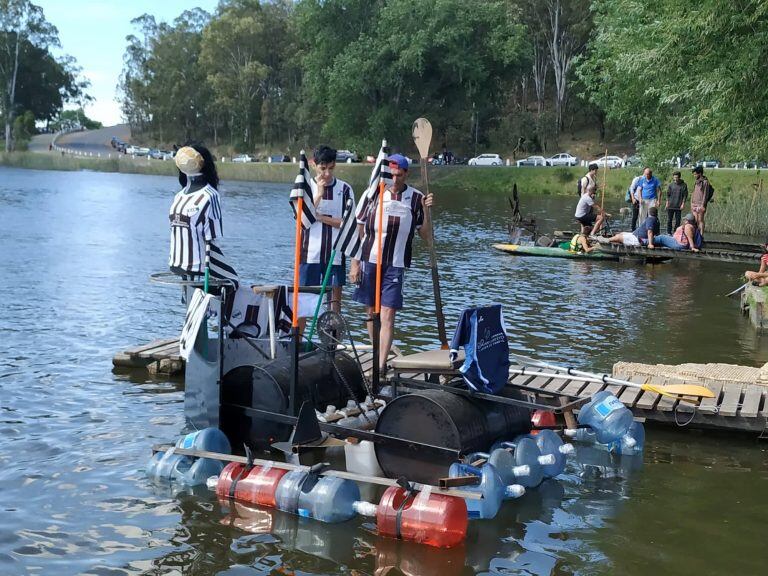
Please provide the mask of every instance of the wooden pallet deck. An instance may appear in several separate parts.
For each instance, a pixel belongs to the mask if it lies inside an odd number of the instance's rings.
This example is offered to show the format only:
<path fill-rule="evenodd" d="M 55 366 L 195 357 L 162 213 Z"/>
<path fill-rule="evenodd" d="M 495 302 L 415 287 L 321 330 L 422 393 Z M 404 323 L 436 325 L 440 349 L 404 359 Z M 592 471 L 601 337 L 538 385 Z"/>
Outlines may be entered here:
<path fill-rule="evenodd" d="M 114 368 L 130 370 L 147 370 L 150 374 L 175 375 L 184 372 L 184 361 L 179 354 L 179 341 L 177 337 L 154 340 L 147 344 L 137 346 L 115 354 L 112 360 Z"/>
<path fill-rule="evenodd" d="M 705 381 L 705 385 L 715 393 L 715 397 L 702 400 L 701 409 L 695 409 L 690 405 L 677 399 L 630 387 L 571 381 L 565 378 L 550 381 L 533 375 L 517 376 L 512 382 L 540 389 L 544 392 L 557 391 L 584 397 L 604 389 L 613 393 L 638 416 L 654 422 L 697 428 L 763 433 L 768 422 L 768 387 L 750 383 Z M 684 381 L 656 376 L 632 376 L 630 380 L 637 383 L 678 384 Z M 626 378 L 621 374 L 616 374 L 617 378 Z"/>
<path fill-rule="evenodd" d="M 160 339 L 116 353 L 113 357 L 112 361 L 115 368 L 126 370 L 145 370 L 154 375 L 183 375 L 186 362 L 179 356 L 179 344 L 178 337 Z M 373 362 L 373 354 L 368 350 L 359 352 L 362 368 L 366 371 L 371 369 Z M 394 345 L 390 358 L 402 354 Z"/>

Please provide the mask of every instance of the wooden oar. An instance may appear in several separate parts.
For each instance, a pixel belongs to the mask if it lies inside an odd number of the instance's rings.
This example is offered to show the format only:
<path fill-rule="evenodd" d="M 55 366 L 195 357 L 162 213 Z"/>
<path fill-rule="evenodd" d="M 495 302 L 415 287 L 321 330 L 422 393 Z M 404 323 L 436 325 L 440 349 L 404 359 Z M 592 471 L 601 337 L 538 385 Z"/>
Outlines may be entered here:
<path fill-rule="evenodd" d="M 516 354 L 510 354 L 511 359 L 523 365 L 534 366 L 540 368 L 583 378 L 588 378 L 592 381 L 613 385 L 623 386 L 641 389 L 672 397 L 687 396 L 706 398 L 713 398 L 714 394 L 710 389 L 704 386 L 692 384 L 678 384 L 662 385 L 642 384 L 612 377 L 606 374 L 597 374 L 551 364 Z M 511 368 L 510 373 L 521 374 L 539 374 L 534 372 Z M 554 374 L 549 377 L 563 377 L 563 374 Z"/>
<path fill-rule="evenodd" d="M 429 247 L 431 272 L 435 305 L 435 309 L 439 339 L 441 343 L 441 349 L 448 350 L 448 344 L 441 296 L 436 253 L 434 243 L 434 224 L 432 220 L 430 207 L 425 207 L 426 218 L 431 222 L 431 236 L 428 243 Z M 426 194 L 429 194 L 428 171 L 428 165 L 429 149 L 432 137 L 432 128 L 430 122 L 424 118 L 418 118 L 412 125 L 412 135 L 419 152 L 421 160 L 421 170 Z"/>

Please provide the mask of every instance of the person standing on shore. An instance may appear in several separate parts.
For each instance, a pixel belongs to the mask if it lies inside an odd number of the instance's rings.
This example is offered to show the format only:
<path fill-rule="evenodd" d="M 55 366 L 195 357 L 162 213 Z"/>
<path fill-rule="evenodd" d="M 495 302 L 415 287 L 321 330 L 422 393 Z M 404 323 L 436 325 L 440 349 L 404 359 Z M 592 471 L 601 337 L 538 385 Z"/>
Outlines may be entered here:
<path fill-rule="evenodd" d="M 381 374 L 386 373 L 386 363 L 393 341 L 396 311 L 403 307 L 403 286 L 405 271 L 411 264 L 412 242 L 416 231 L 425 242 L 431 242 L 432 226 L 427 208 L 433 205 L 432 193 L 426 195 L 406 183 L 409 161 L 399 153 L 387 157 L 393 183 L 383 191 L 383 199 L 377 192 L 374 196 L 363 195 L 358 203 L 357 212 L 358 229 L 362 240 L 362 260 L 352 260 L 350 268 L 350 281 L 359 284 L 352 299 L 366 306 L 369 337 L 373 340 L 373 315 L 376 296 L 376 275 L 378 247 L 378 202 L 383 201 L 383 211 L 381 288 L 380 364 Z"/>
<path fill-rule="evenodd" d="M 640 181 L 643 177 L 642 174 L 633 178 L 627 192 L 627 200 L 630 204 L 632 213 L 631 220 L 631 230 L 636 230 L 639 216 L 640 197 L 637 192 L 637 189 Z"/>
<path fill-rule="evenodd" d="M 706 176 L 704 176 L 704 170 L 702 166 L 697 166 L 692 169 L 695 180 L 693 193 L 691 197 L 691 208 L 697 224 L 698 229 L 703 233 L 705 228 L 705 217 L 707 206 L 711 199 L 713 194 L 713 189 Z"/>
<path fill-rule="evenodd" d="M 643 176 L 638 183 L 636 191 L 639 202 L 639 220 L 644 222 L 647 218 L 649 208 L 658 206 L 658 204 L 661 188 L 661 182 L 653 175 L 653 171 L 648 167 L 644 168 Z"/>
<path fill-rule="evenodd" d="M 673 229 L 677 229 L 680 225 L 681 221 L 681 211 L 685 208 L 685 203 L 688 197 L 688 188 L 686 183 L 682 180 L 680 171 L 673 171 L 673 181 L 668 185 L 666 205 L 667 215 L 667 234 L 672 234 Z"/>

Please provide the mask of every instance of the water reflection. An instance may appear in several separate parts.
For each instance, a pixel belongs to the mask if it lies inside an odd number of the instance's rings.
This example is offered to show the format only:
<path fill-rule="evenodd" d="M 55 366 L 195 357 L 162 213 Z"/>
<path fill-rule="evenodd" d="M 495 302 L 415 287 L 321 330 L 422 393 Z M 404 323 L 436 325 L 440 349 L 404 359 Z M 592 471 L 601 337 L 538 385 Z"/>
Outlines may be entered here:
<path fill-rule="evenodd" d="M 5 310 L 0 322 L 0 521 L 0 573 L 111 574 L 115 573 L 184 574 L 298 572 L 314 574 L 371 574 L 390 565 L 405 573 L 512 573 L 535 574 L 762 573 L 763 524 L 768 510 L 763 494 L 768 476 L 767 446 L 739 437 L 649 430 L 643 471 L 629 479 L 581 479 L 575 471 L 503 508 L 499 521 L 473 524 L 462 552 L 435 551 L 376 537 L 357 522 L 331 527 L 283 515 L 267 533 L 252 534 L 221 521 L 229 514 L 208 494 L 177 494 L 149 485 L 142 472 L 152 444 L 173 441 L 184 428 L 181 385 L 137 374 L 113 373 L 110 358 L 115 351 L 179 332 L 183 312 L 176 291 L 146 282 L 148 274 L 165 268 L 168 245 L 167 208 L 177 185 L 173 178 L 113 174 L 38 172 L 2 168 L 0 243 L 7 275 L 0 291 Z M 502 195 L 440 193 L 435 211 L 440 269 L 449 326 L 467 304 L 495 301 L 503 303 L 515 350 L 604 370 L 620 359 L 668 363 L 722 361 L 759 365 L 768 360 L 768 340 L 757 336 L 732 302 L 717 296 L 738 283 L 741 266 L 713 263 L 648 266 L 517 258 L 493 251 L 489 245 L 504 238 L 507 203 Z M 226 250 L 246 279 L 255 282 L 291 281 L 292 221 L 284 186 L 226 182 L 224 188 Z M 436 345 L 427 255 L 417 243 L 414 267 L 408 274 L 406 311 L 398 317 L 398 342 L 409 350 Z M 545 230 L 569 226 L 573 198 L 523 198 L 524 214 L 534 213 Z M 350 323 L 362 334 L 363 311 L 350 305 Z"/>

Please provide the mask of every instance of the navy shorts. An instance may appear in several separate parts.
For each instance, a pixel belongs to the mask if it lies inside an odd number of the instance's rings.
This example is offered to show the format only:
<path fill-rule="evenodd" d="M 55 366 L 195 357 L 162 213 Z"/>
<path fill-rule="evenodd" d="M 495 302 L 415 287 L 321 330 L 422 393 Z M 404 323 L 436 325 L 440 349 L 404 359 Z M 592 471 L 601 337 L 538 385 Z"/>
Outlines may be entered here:
<path fill-rule="evenodd" d="M 300 286 L 321 286 L 327 265 L 328 264 L 311 263 L 307 264 L 300 264 L 299 273 L 299 282 Z M 330 277 L 327 286 L 344 286 L 346 274 L 344 265 L 332 265 Z"/>
<path fill-rule="evenodd" d="M 381 305 L 397 310 L 403 308 L 403 284 L 405 269 L 401 267 L 382 265 L 381 294 Z M 353 300 L 370 307 L 375 306 L 376 276 L 376 265 L 366 262 L 362 262 L 362 278 L 361 283 L 353 294 Z"/>
<path fill-rule="evenodd" d="M 590 212 L 583 216 L 576 218 L 579 223 L 585 226 L 591 226 L 595 223 L 596 219 L 596 215 L 594 211 L 590 211 Z"/>

